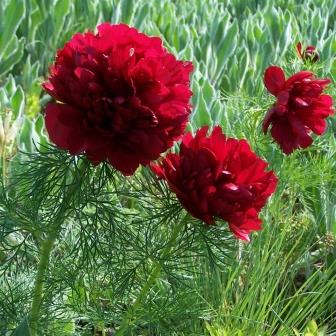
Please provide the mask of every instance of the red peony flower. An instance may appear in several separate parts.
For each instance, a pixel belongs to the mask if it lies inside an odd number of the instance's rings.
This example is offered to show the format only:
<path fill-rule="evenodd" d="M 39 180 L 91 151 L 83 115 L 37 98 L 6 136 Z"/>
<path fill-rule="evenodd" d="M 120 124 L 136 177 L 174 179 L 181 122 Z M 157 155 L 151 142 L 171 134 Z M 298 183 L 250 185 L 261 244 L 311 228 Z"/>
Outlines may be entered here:
<path fill-rule="evenodd" d="M 319 55 L 317 51 L 315 46 L 310 45 L 308 46 L 303 50 L 302 51 L 302 46 L 301 42 L 299 42 L 296 47 L 299 56 L 303 61 L 307 61 L 307 60 L 314 63 L 318 61 L 319 59 Z"/>
<path fill-rule="evenodd" d="M 323 134 L 326 129 L 326 118 L 333 113 L 333 102 L 331 96 L 322 93 L 326 86 L 330 83 L 330 79 L 316 79 L 311 71 L 302 71 L 295 74 L 286 80 L 282 69 L 276 66 L 272 66 L 266 69 L 264 77 L 264 82 L 267 90 L 277 98 L 276 102 L 269 110 L 264 119 L 263 124 L 263 130 L 265 134 L 271 124 L 271 134 L 274 139 L 280 146 L 285 154 L 289 154 L 298 148 L 306 148 L 312 144 L 311 131 L 318 135 Z"/>
<path fill-rule="evenodd" d="M 195 217 L 209 225 L 214 224 L 217 217 L 227 221 L 232 232 L 240 239 L 249 240 L 248 234 L 252 231 L 261 229 L 261 221 L 258 217 L 258 214 L 268 198 L 276 189 L 277 179 L 272 171 L 266 172 L 267 163 L 258 157 L 250 148 L 246 141 L 226 137 L 218 125 L 207 138 L 208 127 L 204 127 L 198 130 L 194 138 L 190 132 L 183 137 L 179 154 L 168 154 L 164 160 L 159 164 L 151 166 L 152 170 L 161 178 L 166 179 L 170 187 L 185 208 Z"/>
<path fill-rule="evenodd" d="M 105 23 L 98 26 L 98 33 L 76 34 L 57 54 L 56 60 L 50 71 L 49 81 L 43 84 L 44 89 L 57 101 L 47 105 L 45 121 L 50 138 L 60 148 L 66 149 L 72 154 L 85 153 L 94 164 L 107 161 L 125 175 L 132 175 L 140 164 L 146 165 L 168 149 L 183 133 L 191 110 L 189 101 L 192 94 L 189 88 L 189 76 L 192 70 L 192 63 L 179 61 L 163 47 L 161 39 L 157 37 L 149 37 L 123 24 L 113 25 Z"/>

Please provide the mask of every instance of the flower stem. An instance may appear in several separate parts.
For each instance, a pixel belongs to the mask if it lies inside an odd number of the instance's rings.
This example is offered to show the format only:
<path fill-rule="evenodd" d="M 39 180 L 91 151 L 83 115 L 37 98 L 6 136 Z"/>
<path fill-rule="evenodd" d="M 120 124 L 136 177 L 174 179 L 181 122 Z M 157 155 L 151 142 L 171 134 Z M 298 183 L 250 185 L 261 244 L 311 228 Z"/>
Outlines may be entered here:
<path fill-rule="evenodd" d="M 127 310 L 118 330 L 115 335 L 120 336 L 124 335 L 128 328 L 131 323 L 135 323 L 138 317 L 134 316 L 139 307 L 143 302 L 155 281 L 160 275 L 162 268 L 162 264 L 159 262 L 155 262 L 154 266 L 149 277 L 140 292 L 139 295 L 132 306 Z M 181 221 L 178 225 L 176 225 L 173 231 L 169 241 L 165 248 L 163 250 L 160 259 L 164 260 L 169 254 L 172 248 L 174 247 L 177 237 L 184 227 L 185 222 L 189 215 L 187 214 Z"/>
<path fill-rule="evenodd" d="M 81 179 L 85 171 L 86 164 L 82 161 L 78 168 L 80 177 L 76 173 L 73 177 L 73 183 L 68 186 L 64 193 L 64 197 L 52 222 L 51 228 L 47 235 L 46 239 L 42 242 L 40 250 L 40 258 L 33 291 L 33 297 L 30 316 L 30 322 L 29 320 L 31 336 L 37 336 L 38 329 L 38 325 L 42 303 L 43 303 L 43 295 L 45 278 L 49 264 L 51 252 L 58 235 L 60 233 L 62 225 L 69 209 L 69 205 L 79 185 Z"/>
<path fill-rule="evenodd" d="M 7 187 L 6 186 L 6 176 L 7 172 L 6 165 L 6 150 L 4 145 L 1 155 L 2 163 L 2 178 L 3 188 Z"/>
<path fill-rule="evenodd" d="M 53 247 L 58 234 L 58 230 L 53 230 L 50 235 L 42 244 L 40 255 L 40 260 L 34 286 L 33 300 L 32 304 L 30 320 L 31 336 L 36 336 L 37 334 L 39 314 L 40 314 L 40 310 L 43 298 L 43 292 L 45 275 L 49 264 L 50 256 Z"/>

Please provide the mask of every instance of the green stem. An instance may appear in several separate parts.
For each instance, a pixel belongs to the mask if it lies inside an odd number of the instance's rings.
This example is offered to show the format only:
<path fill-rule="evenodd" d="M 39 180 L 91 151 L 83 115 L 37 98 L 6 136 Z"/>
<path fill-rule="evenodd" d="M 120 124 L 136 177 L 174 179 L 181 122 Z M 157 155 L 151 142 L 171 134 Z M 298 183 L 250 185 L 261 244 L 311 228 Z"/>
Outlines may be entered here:
<path fill-rule="evenodd" d="M 102 336 L 106 336 L 105 328 L 105 324 L 103 322 L 102 327 L 102 331 L 101 332 Z"/>
<path fill-rule="evenodd" d="M 48 238 L 43 242 L 40 253 L 40 260 L 34 286 L 33 300 L 32 304 L 30 320 L 31 336 L 36 336 L 37 334 L 39 314 L 40 314 L 40 310 L 43 298 L 43 294 L 45 275 L 49 264 L 50 256 L 53 247 L 58 234 L 58 230 L 53 230 Z"/>
<path fill-rule="evenodd" d="M 66 190 L 62 201 L 51 225 L 51 229 L 48 234 L 46 239 L 42 243 L 40 251 L 40 258 L 37 272 L 34 285 L 33 296 L 30 318 L 30 326 L 31 336 L 37 336 L 39 318 L 40 316 L 40 312 L 43 301 L 43 295 L 45 278 L 49 264 L 51 253 L 55 242 L 60 231 L 68 210 L 68 205 L 70 204 L 78 184 L 77 183 L 73 183 Z M 78 169 L 80 170 L 79 175 L 74 174 L 73 181 L 78 180 L 80 184 L 81 178 L 84 174 L 86 165 L 84 161 L 82 161 Z"/>
<path fill-rule="evenodd" d="M 144 286 L 141 290 L 136 300 L 132 306 L 128 309 L 122 321 L 120 326 L 115 335 L 120 336 L 124 335 L 128 328 L 131 323 L 135 323 L 137 319 L 134 315 L 152 287 L 157 278 L 159 277 L 162 269 L 162 265 L 160 262 L 156 262 L 151 272 L 151 273 Z M 178 225 L 176 225 L 173 231 L 170 239 L 168 243 L 162 252 L 160 259 L 164 260 L 169 254 L 172 248 L 174 247 L 177 237 L 184 227 L 185 222 L 189 215 L 187 214 L 181 221 Z"/>
<path fill-rule="evenodd" d="M 6 150 L 4 145 L 1 155 L 2 159 L 2 178 L 3 186 L 5 189 L 6 185 L 6 176 L 7 172 L 6 165 Z"/>

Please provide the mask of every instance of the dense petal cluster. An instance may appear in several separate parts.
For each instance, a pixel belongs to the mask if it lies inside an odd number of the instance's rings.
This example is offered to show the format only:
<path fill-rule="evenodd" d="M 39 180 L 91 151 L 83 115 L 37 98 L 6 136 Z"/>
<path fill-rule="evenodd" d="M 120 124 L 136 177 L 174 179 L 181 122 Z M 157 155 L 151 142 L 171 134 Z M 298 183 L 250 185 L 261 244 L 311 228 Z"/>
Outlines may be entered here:
<path fill-rule="evenodd" d="M 311 71 L 302 71 L 295 74 L 286 80 L 285 75 L 282 69 L 276 66 L 272 66 L 266 69 L 264 77 L 264 82 L 267 89 L 277 99 L 266 115 L 263 122 L 263 130 L 265 134 L 271 124 L 271 134 L 274 139 L 280 146 L 285 154 L 289 154 L 298 148 L 306 148 L 312 144 L 311 132 L 320 135 L 324 133 L 327 124 L 325 119 L 329 116 L 333 114 L 333 102 L 331 96 L 322 93 L 330 81 L 329 79 L 316 79 Z"/>
<path fill-rule="evenodd" d="M 301 42 L 299 42 L 296 47 L 299 57 L 304 61 L 309 61 L 313 63 L 317 62 L 319 59 L 319 55 L 317 51 L 315 46 L 310 45 L 303 49 L 302 46 Z"/>
<path fill-rule="evenodd" d="M 85 153 L 95 165 L 106 160 L 125 175 L 131 175 L 140 164 L 146 165 L 168 149 L 183 134 L 190 112 L 190 101 L 189 77 L 192 70 L 192 63 L 179 61 L 163 47 L 161 39 L 157 37 L 149 37 L 124 24 L 113 25 L 106 23 L 99 25 L 97 33 L 76 34 L 57 54 L 56 60 L 50 71 L 50 78 L 42 87 L 57 101 L 46 106 L 46 126 L 51 140 L 61 148 L 66 149 L 72 154 Z"/>
<path fill-rule="evenodd" d="M 204 127 L 197 131 L 194 138 L 190 132 L 183 137 L 179 154 L 169 153 L 160 164 L 152 165 L 152 170 L 161 178 L 165 179 L 184 207 L 195 217 L 200 219 L 209 225 L 214 224 L 216 217 L 227 221 L 232 232 L 240 239 L 248 240 L 250 231 L 261 229 L 261 221 L 258 217 L 258 214 L 268 198 L 276 189 L 277 179 L 272 171 L 266 172 L 267 163 L 258 157 L 250 148 L 246 141 L 226 137 L 222 132 L 221 128 L 217 126 L 207 138 L 208 127 Z"/>

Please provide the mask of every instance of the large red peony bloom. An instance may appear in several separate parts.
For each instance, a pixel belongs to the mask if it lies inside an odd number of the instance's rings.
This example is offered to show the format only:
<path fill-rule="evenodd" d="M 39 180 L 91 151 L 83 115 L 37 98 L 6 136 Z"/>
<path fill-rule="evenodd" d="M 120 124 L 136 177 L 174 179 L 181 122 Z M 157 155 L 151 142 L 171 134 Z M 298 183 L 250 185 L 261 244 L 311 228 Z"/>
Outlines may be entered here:
<path fill-rule="evenodd" d="M 277 98 L 276 102 L 269 110 L 264 119 L 263 124 L 263 130 L 265 134 L 271 124 L 271 135 L 280 146 L 285 154 L 289 154 L 298 148 L 306 148 L 312 144 L 311 131 L 318 135 L 323 134 L 326 129 L 326 118 L 333 114 L 332 99 L 329 95 L 323 94 L 323 91 L 330 82 L 330 79 L 316 79 L 311 71 L 302 71 L 295 74 L 286 80 L 282 69 L 276 66 L 272 66 L 266 69 L 264 77 L 264 82 L 267 90 Z"/>
<path fill-rule="evenodd" d="M 179 61 L 163 47 L 161 39 L 157 37 L 149 37 L 123 24 L 113 25 L 105 23 L 98 26 L 98 33 L 76 34 L 57 54 L 56 60 L 50 71 L 49 81 L 43 84 L 44 89 L 57 101 L 46 106 L 46 127 L 52 141 L 61 148 L 66 149 L 72 154 L 84 153 L 95 165 L 106 160 L 125 175 L 133 174 L 140 164 L 145 165 L 159 157 L 160 153 L 165 152 L 183 134 L 190 112 L 189 101 L 192 93 L 189 88 L 189 76 L 192 70 L 192 63 Z"/>
<path fill-rule="evenodd" d="M 222 132 L 221 128 L 217 126 L 207 138 L 208 127 L 204 127 L 198 131 L 194 138 L 190 132 L 183 137 L 179 154 L 168 154 L 160 164 L 152 165 L 152 170 L 161 178 L 166 179 L 170 187 L 176 194 L 183 206 L 195 217 L 210 225 L 214 224 L 216 216 L 227 221 L 232 232 L 240 239 L 249 240 L 248 234 L 252 231 L 261 229 L 261 221 L 258 217 L 258 214 L 268 198 L 276 189 L 277 179 L 272 171 L 266 172 L 267 163 L 258 157 L 250 148 L 246 141 L 226 137 Z"/>

